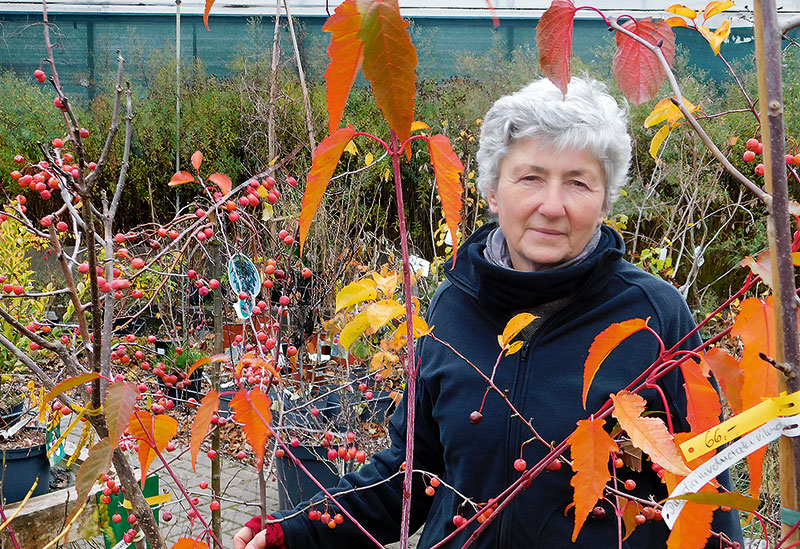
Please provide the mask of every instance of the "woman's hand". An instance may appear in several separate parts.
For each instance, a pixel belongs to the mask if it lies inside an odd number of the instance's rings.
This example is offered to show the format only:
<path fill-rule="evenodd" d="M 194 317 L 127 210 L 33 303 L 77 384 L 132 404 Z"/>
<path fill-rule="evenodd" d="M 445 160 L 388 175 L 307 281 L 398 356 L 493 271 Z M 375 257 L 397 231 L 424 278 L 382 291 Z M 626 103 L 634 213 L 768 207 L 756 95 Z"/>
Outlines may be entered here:
<path fill-rule="evenodd" d="M 264 528 L 257 532 L 261 523 L 260 517 L 255 517 L 233 537 L 234 545 L 234 549 L 286 549 L 282 527 L 279 523 L 273 523 L 269 524 Z M 268 516 L 269 520 L 274 518 L 272 516 Z"/>
<path fill-rule="evenodd" d="M 265 545 L 263 544 L 259 546 L 255 545 L 248 545 L 249 542 L 253 541 L 256 536 L 253 530 L 249 527 L 245 526 L 233 537 L 234 549 L 265 549 Z M 262 535 L 262 542 L 264 539 Z"/>

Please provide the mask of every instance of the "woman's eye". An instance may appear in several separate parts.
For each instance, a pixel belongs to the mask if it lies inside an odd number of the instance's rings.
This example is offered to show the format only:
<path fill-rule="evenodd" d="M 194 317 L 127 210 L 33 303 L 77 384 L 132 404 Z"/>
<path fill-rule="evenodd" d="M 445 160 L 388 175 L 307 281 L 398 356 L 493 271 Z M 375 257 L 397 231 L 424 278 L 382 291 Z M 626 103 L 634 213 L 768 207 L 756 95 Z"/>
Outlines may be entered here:
<path fill-rule="evenodd" d="M 584 188 L 588 188 L 588 185 L 581 181 L 573 180 L 569 183 L 574 186 Z"/>

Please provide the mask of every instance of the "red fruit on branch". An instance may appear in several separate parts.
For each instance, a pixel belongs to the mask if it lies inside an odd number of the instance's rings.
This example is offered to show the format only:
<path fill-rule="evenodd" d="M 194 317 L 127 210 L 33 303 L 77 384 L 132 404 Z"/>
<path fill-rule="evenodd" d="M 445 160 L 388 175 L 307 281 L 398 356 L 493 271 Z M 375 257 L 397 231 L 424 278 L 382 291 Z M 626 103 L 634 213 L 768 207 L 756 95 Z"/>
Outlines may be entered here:
<path fill-rule="evenodd" d="M 527 468 L 527 464 L 525 460 L 521 458 L 518 459 L 514 461 L 514 467 L 517 471 L 521 472 L 523 471 Z"/>
<path fill-rule="evenodd" d="M 743 159 L 744 161 L 749 163 L 755 160 L 756 154 L 752 150 L 748 150 L 743 153 Z"/>
<path fill-rule="evenodd" d="M 52 144 L 54 148 L 58 149 L 63 148 L 64 144 L 63 140 L 59 138 L 56 138 L 52 140 Z"/>
<path fill-rule="evenodd" d="M 46 74 L 41 70 L 35 70 L 33 74 L 36 79 L 39 83 L 44 83 L 46 80 Z"/>
<path fill-rule="evenodd" d="M 759 140 L 755 138 L 751 138 L 747 140 L 746 144 L 746 148 L 751 151 L 755 152 L 759 144 Z"/>

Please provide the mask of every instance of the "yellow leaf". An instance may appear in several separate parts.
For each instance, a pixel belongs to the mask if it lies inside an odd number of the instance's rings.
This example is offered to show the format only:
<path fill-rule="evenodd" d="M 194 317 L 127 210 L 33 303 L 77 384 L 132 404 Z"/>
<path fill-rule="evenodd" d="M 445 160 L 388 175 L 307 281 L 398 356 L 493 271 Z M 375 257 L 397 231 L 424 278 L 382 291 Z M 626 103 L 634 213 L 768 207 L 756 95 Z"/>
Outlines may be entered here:
<path fill-rule="evenodd" d="M 673 4 L 665 10 L 665 11 L 686 17 L 690 19 L 693 19 L 697 17 L 697 12 L 694 10 L 684 5 L 680 4 Z"/>
<path fill-rule="evenodd" d="M 335 313 L 345 308 L 366 300 L 371 300 L 377 298 L 377 291 L 375 282 L 369 279 L 365 279 L 350 284 L 346 286 L 339 291 L 336 297 L 336 306 Z"/>
<path fill-rule="evenodd" d="M 374 332 L 382 327 L 391 320 L 405 314 L 406 310 L 405 306 L 393 300 L 381 300 L 370 305 L 366 311 L 370 328 Z"/>
<path fill-rule="evenodd" d="M 508 356 L 514 354 L 520 350 L 523 347 L 524 343 L 523 341 L 516 341 L 509 346 L 505 356 Z"/>
<path fill-rule="evenodd" d="M 269 192 L 265 187 L 261 186 L 259 186 L 256 191 L 258 195 L 262 197 L 262 198 L 266 198 L 269 194 Z"/>
<path fill-rule="evenodd" d="M 351 155 L 357 155 L 358 151 L 354 141 L 352 139 L 345 148 L 344 151 L 347 152 Z"/>
<path fill-rule="evenodd" d="M 704 25 L 698 25 L 697 28 L 700 33 L 704 36 L 711 46 L 715 54 L 718 55 L 722 44 L 727 38 L 730 33 L 730 22 L 726 20 L 720 26 L 717 30 L 713 32 Z"/>
<path fill-rule="evenodd" d="M 374 158 L 372 154 L 373 153 L 367 153 L 365 157 L 365 165 L 367 166 L 373 163 Z"/>
<path fill-rule="evenodd" d="M 396 290 L 398 279 L 397 273 L 388 271 L 385 267 L 380 274 L 375 272 L 372 273 L 372 277 L 376 284 L 378 289 L 387 297 L 391 298 Z"/>
<path fill-rule="evenodd" d="M 266 203 L 263 205 L 262 216 L 261 215 L 262 221 L 267 221 L 273 218 L 274 214 L 274 209 L 271 203 Z"/>
<path fill-rule="evenodd" d="M 659 131 L 656 133 L 651 142 L 649 151 L 652 158 L 657 159 L 658 157 L 658 152 L 661 146 L 671 131 L 670 126 L 666 124 L 661 127 Z"/>
<path fill-rule="evenodd" d="M 425 320 L 418 316 L 413 316 L 413 338 L 419 338 L 431 332 L 433 328 L 428 326 Z M 406 344 L 407 338 L 407 322 L 402 322 L 398 327 L 393 334 L 392 341 L 394 348 L 399 348 Z"/>
<path fill-rule="evenodd" d="M 735 6 L 734 2 L 730 0 L 725 0 L 723 1 L 714 1 L 709 3 L 706 7 L 704 11 L 704 19 L 708 19 L 715 15 L 727 10 L 731 7 Z"/>
<path fill-rule="evenodd" d="M 499 340 L 501 343 L 501 347 L 506 347 L 515 336 L 523 329 L 538 317 L 530 313 L 519 313 L 509 320 Z"/>
<path fill-rule="evenodd" d="M 362 312 L 357 315 L 345 326 L 340 335 L 340 345 L 347 351 L 354 341 L 364 333 L 369 326 L 369 320 L 366 312 Z"/>
<path fill-rule="evenodd" d="M 672 27 L 688 27 L 688 25 L 684 19 L 680 17 L 670 17 L 666 19 L 666 23 Z"/>
<path fill-rule="evenodd" d="M 383 179 L 388 182 L 389 181 L 391 180 L 393 175 L 391 170 L 388 168 L 386 168 L 383 175 Z"/>
<path fill-rule="evenodd" d="M 411 126 L 411 132 L 413 133 L 414 131 L 421 130 L 429 130 L 430 128 L 427 124 L 421 121 L 414 121 Z"/>
<path fill-rule="evenodd" d="M 676 108 L 669 97 L 660 101 L 644 121 L 644 127 L 650 127 L 667 120 L 667 112 L 671 107 Z"/>

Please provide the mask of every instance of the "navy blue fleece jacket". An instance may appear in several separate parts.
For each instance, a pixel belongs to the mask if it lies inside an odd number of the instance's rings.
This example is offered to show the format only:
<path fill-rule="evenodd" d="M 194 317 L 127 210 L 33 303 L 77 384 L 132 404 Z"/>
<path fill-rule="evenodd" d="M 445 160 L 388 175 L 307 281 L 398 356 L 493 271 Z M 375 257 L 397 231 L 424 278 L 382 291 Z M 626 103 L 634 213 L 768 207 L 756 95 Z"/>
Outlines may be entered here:
<path fill-rule="evenodd" d="M 567 304 L 545 320 L 519 353 L 501 359 L 494 382 L 545 440 L 558 443 L 570 435 L 579 419 L 584 419 L 613 393 L 623 388 L 658 357 L 659 346 L 653 335 L 639 331 L 620 345 L 601 366 L 589 392 L 586 411 L 581 404 L 583 365 L 594 337 L 612 323 L 644 317 L 670 348 L 695 326 L 685 302 L 674 287 L 622 260 L 624 248 L 620 235 L 604 226 L 598 247 L 584 262 L 561 270 L 529 273 L 500 268 L 486 261 L 482 253 L 492 224 L 480 228 L 459 250 L 456 266 L 446 265 L 447 281 L 438 289 L 427 315 L 437 338 L 446 341 L 489 376 L 500 351 L 496 338 L 512 315 L 564 297 Z M 487 384 L 473 369 L 443 345 L 425 337 L 418 345 L 420 364 L 417 390 L 414 467 L 438 476 L 462 495 L 440 486 L 433 497 L 425 495 L 422 475 L 415 475 L 411 521 L 412 531 L 426 524 L 418 547 L 429 548 L 454 530 L 452 516 L 475 514 L 462 496 L 480 503 L 498 495 L 520 475 L 512 466 L 530 432 L 495 392 L 488 393 L 481 423 L 471 425 L 468 415 L 479 408 Z M 574 520 L 569 467 L 540 475 L 491 525 L 473 546 L 490 548 L 618 547 L 617 522 L 610 507 L 604 520 L 588 519 L 574 545 L 570 541 Z M 360 471 L 345 476 L 333 492 L 380 483 L 377 487 L 344 495 L 338 500 L 383 544 L 398 540 L 402 500 L 402 474 L 380 484 L 398 471 L 405 458 L 406 405 L 405 399 L 390 420 L 391 448 L 375 455 Z M 359 547 L 373 546 L 349 520 L 333 530 L 301 513 L 283 523 L 288 549 Z M 678 430 L 688 430 L 685 418 L 686 399 L 679 371 L 660 381 Z M 625 548 L 664 548 L 668 532 L 663 523 L 648 521 L 622 543 Z M 667 492 L 646 461 L 641 473 L 625 470 L 619 476 L 637 481 L 636 496 L 664 498 Z M 741 540 L 736 512 L 716 514 L 715 528 Z M 531 465 L 542 459 L 548 449 L 533 441 L 525 445 L 521 456 Z M 664 410 L 662 399 L 655 390 L 642 392 L 650 410 Z M 447 547 L 461 547 L 471 529 L 454 539 Z M 701 342 L 694 336 L 685 347 L 692 348 Z M 719 547 L 719 540 L 712 539 L 708 545 Z"/>

